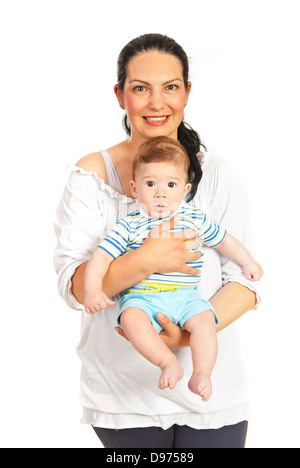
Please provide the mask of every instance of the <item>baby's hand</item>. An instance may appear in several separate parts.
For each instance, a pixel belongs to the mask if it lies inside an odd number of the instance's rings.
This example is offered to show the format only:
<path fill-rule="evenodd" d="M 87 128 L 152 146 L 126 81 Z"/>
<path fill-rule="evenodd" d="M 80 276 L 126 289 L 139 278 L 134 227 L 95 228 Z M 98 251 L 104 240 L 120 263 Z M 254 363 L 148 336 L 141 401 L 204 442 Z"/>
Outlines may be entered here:
<path fill-rule="evenodd" d="M 258 281 L 264 276 L 264 272 L 261 266 L 256 262 L 254 261 L 242 267 L 244 275 L 245 275 L 246 279 L 253 281 Z"/>
<path fill-rule="evenodd" d="M 100 290 L 97 290 L 87 294 L 85 296 L 84 303 L 85 311 L 89 314 L 93 314 L 103 309 L 106 309 L 107 305 L 114 306 L 115 302 L 108 298 L 104 292 Z"/>

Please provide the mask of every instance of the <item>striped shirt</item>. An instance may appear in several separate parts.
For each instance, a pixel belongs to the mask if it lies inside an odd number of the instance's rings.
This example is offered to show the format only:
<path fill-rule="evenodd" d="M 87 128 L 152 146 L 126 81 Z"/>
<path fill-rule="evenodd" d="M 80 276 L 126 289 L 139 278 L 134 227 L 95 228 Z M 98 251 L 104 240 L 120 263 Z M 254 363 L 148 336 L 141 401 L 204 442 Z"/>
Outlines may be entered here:
<path fill-rule="evenodd" d="M 132 251 L 140 247 L 153 228 L 174 216 L 174 214 L 166 218 L 161 219 L 151 218 L 142 211 L 138 210 L 119 220 L 109 234 L 98 247 L 104 250 L 115 259 L 119 256 Z M 187 229 L 192 229 L 196 231 L 198 236 L 204 244 L 210 247 L 216 247 L 224 238 L 226 234 L 226 230 L 215 223 L 213 219 L 199 209 L 194 207 L 184 201 L 176 214 L 179 219 L 178 223 L 172 231 L 179 231 Z M 194 276 L 177 272 L 165 274 L 155 273 L 148 277 L 143 281 L 143 285 L 148 284 L 150 285 L 157 284 L 183 286 L 194 286 L 198 284 L 201 276 L 201 272 L 203 265 L 203 255 L 198 261 L 186 263 L 187 265 L 200 270 L 199 274 Z M 192 252 L 201 251 L 201 245 L 190 251 Z"/>

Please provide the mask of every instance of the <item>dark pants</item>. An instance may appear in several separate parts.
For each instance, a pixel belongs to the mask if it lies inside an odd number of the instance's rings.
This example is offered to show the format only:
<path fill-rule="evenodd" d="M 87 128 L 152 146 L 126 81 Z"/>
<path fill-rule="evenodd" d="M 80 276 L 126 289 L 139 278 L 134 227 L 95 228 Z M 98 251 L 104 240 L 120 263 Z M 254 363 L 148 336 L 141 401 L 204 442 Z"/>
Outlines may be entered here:
<path fill-rule="evenodd" d="M 166 430 L 157 427 L 124 429 L 118 430 L 93 427 L 96 433 L 105 448 L 245 448 L 246 437 L 247 435 L 248 422 L 245 421 L 238 424 L 224 427 L 219 429 L 199 430 L 193 429 L 187 426 L 181 426 L 175 425 Z"/>

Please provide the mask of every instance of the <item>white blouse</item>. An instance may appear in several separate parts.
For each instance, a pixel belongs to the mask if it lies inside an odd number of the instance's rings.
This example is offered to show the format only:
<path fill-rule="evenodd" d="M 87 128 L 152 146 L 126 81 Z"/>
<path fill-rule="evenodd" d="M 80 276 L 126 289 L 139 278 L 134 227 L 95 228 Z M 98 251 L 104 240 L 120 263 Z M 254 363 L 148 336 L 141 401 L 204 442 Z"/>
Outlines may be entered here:
<path fill-rule="evenodd" d="M 185 371 L 185 375 L 174 390 L 159 390 L 157 386 L 160 370 L 140 356 L 130 343 L 118 335 L 114 329 L 118 313 L 118 305 L 111 307 L 92 316 L 87 314 L 71 293 L 71 279 L 77 267 L 88 259 L 96 247 L 105 237 L 118 219 L 137 209 L 137 202 L 117 192 L 106 184 L 93 173 L 89 173 L 74 165 L 71 170 L 54 222 L 57 239 L 54 264 L 58 277 L 59 293 L 70 307 L 82 311 L 82 332 L 77 351 L 82 363 L 80 400 L 83 408 L 82 422 L 98 427 L 120 429 L 124 428 L 158 426 L 166 429 L 175 424 L 186 425 L 198 429 L 214 429 L 240 422 L 249 418 L 251 395 L 250 379 L 241 355 L 237 321 L 218 334 L 219 352 L 212 379 L 213 385 L 213 397 L 205 404 L 199 397 L 188 390 L 187 384 L 192 372 L 192 365 L 190 348 L 173 349 Z M 208 152 L 204 154 L 203 175 L 196 197 L 190 202 L 210 215 L 243 243 L 253 252 L 253 241 L 247 196 L 238 178 L 228 163 L 219 156 Z M 213 249 L 202 247 L 205 257 L 200 289 L 204 297 L 209 300 L 227 282 L 237 282 L 256 292 L 258 304 L 260 300 L 260 284 L 247 281 L 239 266 Z"/>

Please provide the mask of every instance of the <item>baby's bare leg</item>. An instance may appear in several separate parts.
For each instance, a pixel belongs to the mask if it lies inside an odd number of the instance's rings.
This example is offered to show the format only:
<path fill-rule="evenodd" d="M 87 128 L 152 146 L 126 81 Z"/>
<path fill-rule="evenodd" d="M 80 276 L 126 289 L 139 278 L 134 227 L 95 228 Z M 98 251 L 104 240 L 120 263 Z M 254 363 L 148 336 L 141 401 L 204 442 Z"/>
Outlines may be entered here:
<path fill-rule="evenodd" d="M 151 363 L 159 367 L 162 371 L 158 386 L 161 389 L 167 388 L 174 389 L 178 381 L 182 379 L 183 375 L 183 370 L 176 357 L 163 342 L 154 328 L 148 315 L 140 309 L 136 308 L 128 308 L 121 314 L 121 325 L 128 338 L 137 351 Z"/>
<path fill-rule="evenodd" d="M 189 389 L 193 392 L 201 396 L 203 401 L 207 401 L 211 398 L 212 390 L 211 377 L 214 366 L 216 362 L 218 349 L 216 325 L 213 311 L 207 310 L 187 320 L 183 327 L 191 333 L 190 345 L 192 353 L 193 365 L 193 373 L 189 383 Z"/>

